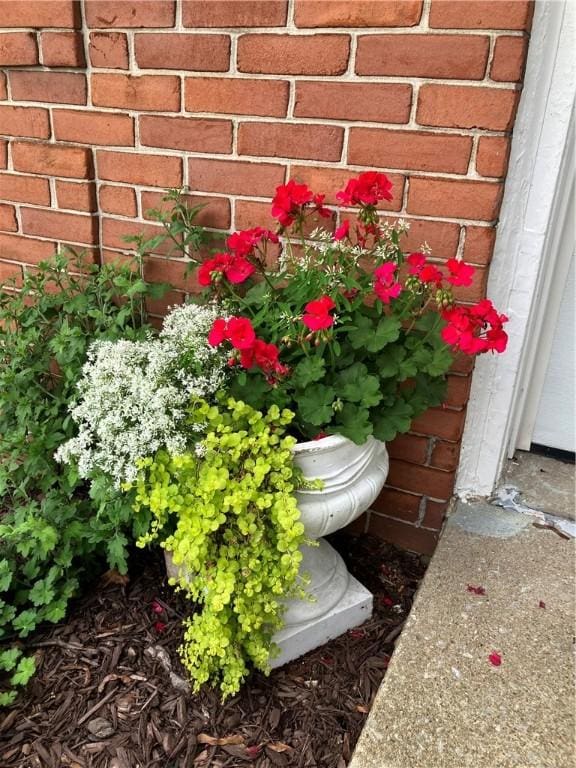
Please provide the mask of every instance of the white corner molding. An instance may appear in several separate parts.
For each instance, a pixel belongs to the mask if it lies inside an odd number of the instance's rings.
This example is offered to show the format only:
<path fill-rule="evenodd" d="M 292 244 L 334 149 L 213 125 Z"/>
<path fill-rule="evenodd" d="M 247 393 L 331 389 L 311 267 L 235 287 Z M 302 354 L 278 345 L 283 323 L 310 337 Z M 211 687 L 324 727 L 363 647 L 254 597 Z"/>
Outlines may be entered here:
<path fill-rule="evenodd" d="M 508 317 L 509 346 L 503 355 L 484 355 L 477 362 L 474 373 L 455 492 L 462 498 L 490 495 L 498 481 L 506 457 L 514 452 L 530 377 L 538 363 L 537 339 L 547 308 L 555 262 L 555 225 L 573 178 L 573 118 L 576 88 L 574 41 L 576 37 L 576 7 L 572 0 L 540 0 L 536 4 L 523 90 L 513 134 L 510 162 L 488 286 L 488 295 Z"/>

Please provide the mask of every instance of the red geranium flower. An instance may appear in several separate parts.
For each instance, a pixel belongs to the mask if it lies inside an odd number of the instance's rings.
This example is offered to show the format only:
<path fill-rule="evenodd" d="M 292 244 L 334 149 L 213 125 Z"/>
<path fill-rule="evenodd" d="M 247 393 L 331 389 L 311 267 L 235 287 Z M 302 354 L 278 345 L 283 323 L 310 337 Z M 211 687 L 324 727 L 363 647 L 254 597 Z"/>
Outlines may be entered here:
<path fill-rule="evenodd" d="M 495 651 L 493 651 L 488 657 L 490 664 L 497 667 L 501 665 L 502 661 L 502 659 L 501 654 Z"/>
<path fill-rule="evenodd" d="M 249 229 L 233 233 L 227 239 L 226 243 L 228 248 L 235 253 L 236 256 L 245 256 L 249 255 L 260 241 L 269 240 L 275 243 L 279 242 L 277 235 L 272 231 L 259 227 Z"/>
<path fill-rule="evenodd" d="M 350 221 L 344 221 L 334 232 L 334 241 L 340 241 L 347 237 L 349 233 L 350 225 Z"/>
<path fill-rule="evenodd" d="M 397 298 L 400 294 L 402 290 L 402 285 L 394 279 L 398 265 L 392 262 L 386 262 L 375 269 L 374 274 L 375 279 L 374 286 L 374 290 L 379 299 L 385 304 L 389 304 L 392 298 Z"/>
<path fill-rule="evenodd" d="M 225 270 L 225 276 L 231 283 L 236 284 L 242 283 L 254 273 L 255 267 L 248 260 L 241 256 L 233 256 L 228 267 Z"/>
<path fill-rule="evenodd" d="M 406 258 L 406 262 L 410 265 L 409 274 L 412 275 L 419 275 L 426 262 L 426 258 L 423 253 L 417 252 L 409 254 Z"/>
<path fill-rule="evenodd" d="M 276 193 L 272 201 L 272 216 L 277 219 L 283 227 L 289 226 L 302 211 L 302 206 L 313 200 L 313 194 L 305 184 L 297 184 L 294 180 L 290 180 L 287 184 L 276 187 Z"/>
<path fill-rule="evenodd" d="M 337 306 L 329 296 L 322 296 L 321 298 L 310 302 L 305 306 L 305 313 L 302 318 L 302 322 L 312 331 L 316 331 L 328 328 L 333 324 L 334 320 L 333 316 L 328 313 Z"/>
<path fill-rule="evenodd" d="M 332 216 L 332 212 L 323 205 L 325 197 L 325 194 L 314 194 L 312 201 L 319 215 L 325 218 L 329 218 Z"/>
<path fill-rule="evenodd" d="M 231 343 L 233 347 L 239 350 L 244 350 L 252 347 L 256 339 L 256 334 L 249 319 L 242 317 L 231 317 L 228 321 L 226 331 L 226 337 Z"/>
<path fill-rule="evenodd" d="M 211 330 L 208 332 L 208 341 L 211 346 L 219 346 L 227 337 L 227 321 L 221 317 L 214 320 Z"/>
<path fill-rule="evenodd" d="M 452 258 L 445 262 L 450 274 L 445 279 L 454 286 L 469 286 L 472 284 L 472 280 L 475 270 L 472 266 L 467 264 L 463 261 Z"/>
<path fill-rule="evenodd" d="M 224 274 L 231 261 L 231 255 L 224 253 L 217 253 L 214 257 L 203 262 L 199 269 L 198 278 L 200 285 L 205 286 L 210 286 L 214 275 Z"/>
<path fill-rule="evenodd" d="M 442 314 L 447 323 L 441 333 L 443 340 L 448 344 L 454 346 L 467 354 L 478 354 L 493 350 L 502 353 L 506 347 L 508 337 L 502 326 L 508 319 L 505 315 L 497 313 L 490 300 L 486 299 L 471 307 L 455 307 L 445 310 Z"/>
<path fill-rule="evenodd" d="M 384 199 L 389 201 L 393 199 L 391 192 L 392 184 L 386 175 L 373 171 L 367 171 L 359 175 L 359 177 L 349 180 L 344 190 L 339 191 L 336 195 L 337 200 L 344 205 L 362 205 L 375 206 L 380 200 Z"/>

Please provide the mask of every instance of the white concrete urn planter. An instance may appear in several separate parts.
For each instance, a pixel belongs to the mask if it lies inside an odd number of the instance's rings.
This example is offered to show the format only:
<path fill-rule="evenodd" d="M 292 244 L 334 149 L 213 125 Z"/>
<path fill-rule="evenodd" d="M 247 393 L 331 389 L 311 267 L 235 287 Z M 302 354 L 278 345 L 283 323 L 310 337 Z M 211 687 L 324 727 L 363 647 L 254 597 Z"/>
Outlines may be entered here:
<path fill-rule="evenodd" d="M 360 446 L 338 434 L 317 440 L 297 444 L 294 449 L 295 463 L 308 479 L 320 479 L 323 483 L 322 490 L 303 490 L 296 492 L 302 522 L 309 538 L 318 540 L 318 547 L 304 546 L 301 570 L 309 575 L 311 580 L 307 591 L 314 597 L 314 601 L 286 600 L 285 627 L 273 638 L 282 651 L 272 662 L 272 666 L 277 667 L 319 646 L 367 620 L 372 614 L 372 595 L 348 571 L 340 555 L 321 537 L 339 530 L 352 522 L 370 507 L 382 489 L 388 473 L 389 463 L 385 444 L 371 437 Z"/>
<path fill-rule="evenodd" d="M 387 477 L 389 465 L 385 444 L 371 437 L 362 445 L 358 445 L 338 434 L 317 440 L 299 443 L 294 447 L 295 463 L 309 480 L 320 479 L 323 484 L 322 490 L 302 490 L 295 493 L 307 536 L 318 541 L 318 546 L 303 546 L 301 571 L 311 576 L 307 591 L 314 600 L 286 600 L 285 625 L 273 638 L 280 649 L 280 654 L 270 662 L 272 667 L 278 667 L 296 658 L 359 625 L 371 617 L 373 597 L 371 593 L 350 575 L 341 557 L 322 537 L 348 525 L 368 509 L 380 492 Z M 177 577 L 178 569 L 172 562 L 171 553 L 164 552 L 169 577 Z"/>

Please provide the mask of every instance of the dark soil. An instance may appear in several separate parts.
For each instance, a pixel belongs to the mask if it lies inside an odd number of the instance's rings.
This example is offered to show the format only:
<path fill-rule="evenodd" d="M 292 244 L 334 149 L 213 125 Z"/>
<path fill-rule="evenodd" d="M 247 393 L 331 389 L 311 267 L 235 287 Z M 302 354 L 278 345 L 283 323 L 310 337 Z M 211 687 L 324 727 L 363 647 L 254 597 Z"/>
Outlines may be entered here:
<path fill-rule="evenodd" d="M 151 555 L 136 565 L 131 581 L 123 585 L 108 577 L 76 605 L 69 621 L 34 637 L 26 646 L 36 651 L 39 673 L 11 709 L 0 712 L 0 768 L 212 768 L 228 766 L 345 768 L 379 686 L 425 568 L 420 559 L 371 537 L 332 539 L 352 571 L 375 595 L 374 617 L 360 627 L 272 673 L 268 678 L 256 672 L 245 684 L 240 694 L 222 703 L 216 693 L 206 689 L 196 696 L 179 688 L 183 684 L 176 649 L 181 639 L 181 621 L 186 605 L 167 585 L 159 557 Z M 172 678 L 166 667 L 168 657 L 172 666 Z"/>

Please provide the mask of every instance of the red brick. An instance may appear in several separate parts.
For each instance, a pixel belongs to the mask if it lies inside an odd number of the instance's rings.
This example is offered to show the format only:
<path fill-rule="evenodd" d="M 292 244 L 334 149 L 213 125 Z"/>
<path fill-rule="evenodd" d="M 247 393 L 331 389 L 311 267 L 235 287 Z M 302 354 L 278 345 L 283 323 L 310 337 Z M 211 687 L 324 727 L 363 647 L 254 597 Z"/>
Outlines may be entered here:
<path fill-rule="evenodd" d="M 41 71 L 22 71 L 16 70 L 9 73 L 12 100 L 18 100 L 48 102 L 52 103 L 85 105 L 87 101 L 87 87 L 85 74 L 78 73 Z"/>
<path fill-rule="evenodd" d="M 144 276 L 147 281 L 154 282 L 167 282 L 173 287 L 188 292 L 197 292 L 198 286 L 193 274 L 187 274 L 187 268 L 190 263 L 183 261 L 179 261 L 163 258 L 154 258 L 150 257 L 145 260 L 144 265 Z"/>
<path fill-rule="evenodd" d="M 117 69 L 128 69 L 129 64 L 128 55 L 127 38 L 126 34 L 118 32 L 91 32 L 89 40 L 89 54 L 91 63 L 93 67 L 101 67 Z"/>
<path fill-rule="evenodd" d="M 490 177 L 503 178 L 506 174 L 508 163 L 510 148 L 510 141 L 508 137 L 494 136 L 481 136 L 479 139 L 476 162 L 476 169 L 480 175 Z"/>
<path fill-rule="evenodd" d="M 6 74 L 0 71 L 0 100 L 7 100 L 7 81 Z"/>
<path fill-rule="evenodd" d="M 486 265 L 490 263 L 494 247 L 496 231 L 493 227 L 483 227 L 467 226 L 465 229 L 465 236 L 463 256 L 465 261 L 474 264 L 481 264 Z"/>
<path fill-rule="evenodd" d="M 435 436 L 452 441 L 456 441 L 461 438 L 465 419 L 465 411 L 462 410 L 458 411 L 448 409 L 436 408 L 432 408 L 414 420 L 411 427 L 411 431 L 421 434 Z"/>
<path fill-rule="evenodd" d="M 16 232 L 18 230 L 18 226 L 15 213 L 15 207 L 12 205 L 0 203 L 0 230 Z"/>
<path fill-rule="evenodd" d="M 409 187 L 407 211 L 415 214 L 443 217 L 490 221 L 495 220 L 498 214 L 502 193 L 502 184 L 479 181 L 418 178 L 411 178 Z"/>
<path fill-rule="evenodd" d="M 466 173 L 472 148 L 472 137 L 467 136 L 415 131 L 399 131 L 368 128 L 350 128 L 348 154 L 348 163 L 375 167 L 458 173 Z"/>
<path fill-rule="evenodd" d="M 35 65 L 39 62 L 36 38 L 32 32 L 9 32 L 7 33 L 0 33 L 0 65 L 11 66 Z"/>
<path fill-rule="evenodd" d="M 147 296 L 146 303 L 146 308 L 147 312 L 153 315 L 157 315 L 163 318 L 173 306 L 181 305 L 184 302 L 185 294 L 181 292 L 170 290 L 165 295 L 158 299 L 153 299 Z"/>
<path fill-rule="evenodd" d="M 490 40 L 488 36 L 460 35 L 429 35 L 425 34 L 395 35 L 365 35 L 359 38 L 356 56 L 356 74 L 361 75 L 377 75 L 479 80 L 483 78 L 488 58 Z"/>
<path fill-rule="evenodd" d="M 191 195 L 185 195 L 182 200 L 191 208 L 198 206 L 204 206 L 202 210 L 198 213 L 194 221 L 198 225 L 215 229 L 226 230 L 230 228 L 231 220 L 230 202 L 228 198 Z M 170 210 L 172 203 L 164 200 L 165 194 L 154 192 L 141 192 L 141 204 L 144 218 L 151 218 L 147 213 L 150 209 L 158 209 L 166 212 Z"/>
<path fill-rule="evenodd" d="M 120 0 L 85 0 L 86 21 L 89 28 L 99 28 L 121 27 L 128 28 L 165 28 L 174 26 L 175 18 L 175 0 Z"/>
<path fill-rule="evenodd" d="M 287 18 L 287 0 L 209 0 L 183 0 L 183 23 L 185 27 L 203 28 L 212 27 L 216 28 L 265 27 L 284 26 Z"/>
<path fill-rule="evenodd" d="M 145 154 L 127 153 L 99 150 L 97 156 L 98 179 L 162 187 L 180 187 L 182 183 L 182 161 L 179 157 Z"/>
<path fill-rule="evenodd" d="M 58 207 L 62 209 L 67 209 L 88 212 L 93 212 L 97 211 L 96 191 L 94 182 L 73 182 L 56 180 L 56 194 Z"/>
<path fill-rule="evenodd" d="M 327 204 L 338 205 L 335 194 L 344 188 L 349 180 L 357 174 L 348 168 L 324 168 L 320 167 L 292 165 L 289 176 L 301 183 L 305 183 L 316 193 L 325 193 Z M 400 210 L 402 204 L 404 176 L 393 174 L 388 177 L 393 185 L 393 201 L 381 201 L 378 207 L 383 210 Z"/>
<path fill-rule="evenodd" d="M 402 249 L 407 252 L 419 251 L 425 242 L 430 247 L 433 255 L 439 258 L 446 259 L 455 257 L 458 249 L 460 226 L 454 223 L 415 219 L 406 219 L 410 225 L 408 233 L 401 238 L 400 244 Z"/>
<path fill-rule="evenodd" d="M 517 30 L 529 28 L 532 12 L 530 0 L 509 0 L 505 2 L 490 0 L 432 0 L 430 14 L 429 25 L 434 28 L 475 29 L 513 29 Z"/>
<path fill-rule="evenodd" d="M 418 520 L 421 501 L 421 496 L 402 492 L 396 489 L 385 487 L 372 505 L 372 511 L 383 514 L 398 519 L 414 523 Z"/>
<path fill-rule="evenodd" d="M 55 242 L 43 241 L 16 235 L 0 234 L 0 251 L 2 258 L 26 263 L 35 264 L 47 259 L 56 252 L 56 246 Z"/>
<path fill-rule="evenodd" d="M 53 121 L 55 136 L 57 140 L 97 145 L 134 146 L 134 125 L 131 116 L 93 111 L 60 110 L 54 109 L 53 114 Z"/>
<path fill-rule="evenodd" d="M 21 27 L 41 28 L 48 27 L 71 28 L 81 28 L 80 4 L 75 0 L 53 0 L 49 2 L 26 0 L 2 0 L 1 6 L 0 27 L 6 28 Z"/>
<path fill-rule="evenodd" d="M 5 105 L 0 106 L 0 133 L 14 137 L 23 136 L 33 138 L 50 138 L 50 133 L 49 114 L 47 109 L 32 107 L 20 107 Z"/>
<path fill-rule="evenodd" d="M 439 502 L 427 500 L 425 513 L 422 521 L 422 525 L 428 528 L 440 531 L 442 528 L 450 502 Z"/>
<path fill-rule="evenodd" d="M 351 523 L 343 528 L 342 531 L 345 535 L 350 536 L 356 536 L 364 534 L 367 530 L 368 525 L 369 513 L 367 512 L 362 514 Z"/>
<path fill-rule="evenodd" d="M 240 124 L 238 132 L 238 153 L 244 155 L 332 161 L 339 161 L 342 155 L 343 135 L 343 128 L 332 126 L 279 123 L 267 123 L 251 122 Z"/>
<path fill-rule="evenodd" d="M 350 43 L 349 35 L 327 34 L 318 34 L 311 36 L 272 34 L 247 34 L 240 37 L 238 41 L 238 68 L 240 72 L 288 75 L 341 75 L 347 70 Z"/>
<path fill-rule="evenodd" d="M 432 466 L 445 470 L 455 470 L 458 466 L 460 450 L 460 443 L 454 443 L 441 441 L 437 441 L 434 446 L 430 462 Z"/>
<path fill-rule="evenodd" d="M 297 27 L 409 27 L 419 23 L 422 10 L 422 0 L 361 0 L 296 0 L 295 13 L 295 22 Z"/>
<path fill-rule="evenodd" d="M 450 373 L 468 374 L 473 371 L 476 358 L 468 356 L 463 353 L 456 353 L 454 359 L 453 363 L 450 369 Z"/>
<path fill-rule="evenodd" d="M 178 149 L 187 151 L 226 154 L 232 152 L 232 122 L 225 120 L 179 117 L 143 116 L 140 119 L 140 141 L 142 145 L 157 147 Z"/>
<path fill-rule="evenodd" d="M 41 40 L 42 62 L 44 66 L 57 67 L 84 67 L 86 62 L 84 52 L 83 37 L 81 33 L 66 31 L 68 32 L 43 32 L 41 35 Z"/>
<path fill-rule="evenodd" d="M 180 79 L 176 76 L 151 75 L 147 76 L 134 76 L 126 74 L 111 74 L 97 73 L 92 76 L 92 103 L 96 106 L 101 106 L 150 111 L 180 111 Z"/>
<path fill-rule="evenodd" d="M 459 408 L 464 407 L 467 403 L 469 398 L 471 383 L 471 376 L 463 376 L 449 375 L 448 379 L 447 396 L 446 394 L 445 404 L 450 407 Z"/>
<path fill-rule="evenodd" d="M 519 95 L 513 90 L 498 88 L 436 85 L 437 84 L 425 84 L 420 88 L 417 115 L 417 122 L 423 125 L 458 128 L 478 128 L 499 131 L 511 130 L 515 115 Z"/>
<path fill-rule="evenodd" d="M 440 500 L 448 500 L 452 494 L 454 485 L 454 473 L 435 469 L 430 467 L 425 467 L 395 459 L 391 459 L 387 484 L 393 487 L 419 494 L 424 494 Z"/>
<path fill-rule="evenodd" d="M 99 201 L 100 207 L 103 212 L 115 214 L 130 217 L 136 217 L 137 212 L 136 194 L 134 188 L 108 185 L 101 185 L 99 192 Z"/>
<path fill-rule="evenodd" d="M 0 169 L 5 169 L 7 166 L 7 141 L 0 140 Z"/>
<path fill-rule="evenodd" d="M 235 195 L 266 197 L 272 197 L 276 187 L 285 182 L 286 167 L 282 165 L 253 162 L 245 162 L 199 158 L 192 157 L 188 159 L 188 170 L 189 180 L 188 185 L 192 190 L 204 192 L 214 192 Z"/>
<path fill-rule="evenodd" d="M 428 448 L 428 440 L 422 437 L 408 434 L 399 434 L 395 439 L 387 444 L 387 449 L 390 457 L 396 459 L 400 459 L 411 463 L 422 464 L 426 463 Z"/>
<path fill-rule="evenodd" d="M 453 287 L 453 294 L 456 301 L 460 302 L 475 303 L 486 297 L 486 293 L 488 270 L 483 267 L 478 266 L 473 277 L 472 285 L 468 286 Z"/>
<path fill-rule="evenodd" d="M 368 532 L 403 549 L 421 554 L 432 555 L 437 545 L 439 536 L 438 531 L 420 527 L 399 521 L 377 514 L 370 514 Z"/>
<path fill-rule="evenodd" d="M 98 219 L 92 216 L 84 216 L 50 210 L 21 207 L 22 226 L 24 234 L 36 235 L 68 242 L 91 244 L 98 244 Z"/>
<path fill-rule="evenodd" d="M 12 157 L 15 170 L 43 175 L 73 178 L 93 178 L 93 170 L 92 153 L 90 149 L 78 147 L 34 142 L 14 142 L 12 148 Z"/>
<path fill-rule="evenodd" d="M 198 71 L 221 72 L 228 71 L 230 63 L 230 36 L 223 35 L 186 34 L 171 32 L 169 38 L 165 33 L 153 34 L 135 34 L 135 56 L 137 64 L 140 68 L 153 68 Z"/>
<path fill-rule="evenodd" d="M 17 202 L 24 202 L 50 206 L 50 192 L 49 181 L 35 176 L 28 176 L 17 174 L 0 173 L 0 199 Z"/>
<path fill-rule="evenodd" d="M 242 230 L 258 226 L 264 227 L 273 230 L 277 227 L 277 221 L 271 217 L 271 207 L 269 203 L 244 200 L 236 201 L 235 209 L 234 230 Z"/>
<path fill-rule="evenodd" d="M 408 123 L 412 98 L 412 86 L 407 84 L 385 83 L 358 83 L 308 82 L 297 81 L 294 115 L 300 117 L 313 117 L 333 119 L 354 120 L 394 123 Z"/>
<path fill-rule="evenodd" d="M 21 265 L 0 262 L 0 285 L 9 282 L 17 286 L 21 285 L 22 279 L 22 269 Z"/>
<path fill-rule="evenodd" d="M 185 109 L 190 112 L 224 113 L 236 115 L 249 115 L 283 117 L 287 114 L 289 91 L 289 82 L 280 80 L 192 77 L 185 80 Z"/>
<path fill-rule="evenodd" d="M 524 37 L 512 36 L 502 36 L 497 38 L 494 51 L 490 72 L 491 79 L 497 81 L 518 82 L 522 79 L 526 57 L 528 42 Z"/>
<path fill-rule="evenodd" d="M 197 286 L 193 276 L 186 276 L 186 270 L 190 263 L 182 259 L 169 259 L 165 255 L 174 250 L 172 244 L 166 240 L 158 249 L 158 258 L 148 256 L 144 261 L 144 273 L 145 279 L 151 282 L 167 282 L 174 288 L 181 290 L 189 291 Z M 150 239 L 163 231 L 161 227 L 125 219 L 118 220 L 105 217 L 102 220 L 102 232 L 103 244 L 109 248 L 129 252 L 134 250 L 134 243 L 126 243 L 124 239 L 127 235 L 133 236 L 140 235 Z M 124 255 L 107 249 L 102 251 L 102 258 L 105 263 L 110 263 L 116 261 L 127 263 Z"/>

